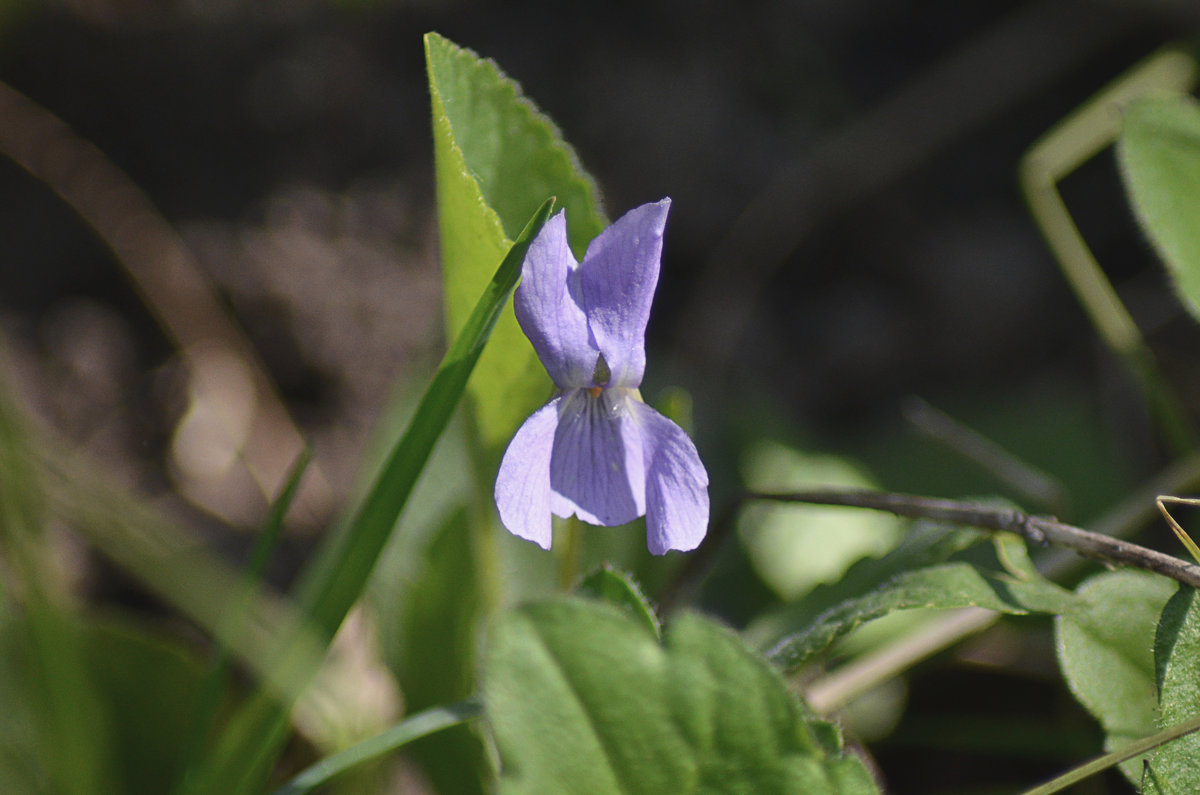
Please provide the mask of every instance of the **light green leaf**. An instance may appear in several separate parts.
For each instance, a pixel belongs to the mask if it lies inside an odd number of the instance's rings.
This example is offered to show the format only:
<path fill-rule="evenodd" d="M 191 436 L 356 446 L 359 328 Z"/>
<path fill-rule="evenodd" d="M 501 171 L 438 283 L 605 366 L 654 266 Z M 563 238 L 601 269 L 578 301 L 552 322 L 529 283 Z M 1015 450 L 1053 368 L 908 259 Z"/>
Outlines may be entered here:
<path fill-rule="evenodd" d="M 1168 601 L 1162 612 L 1155 637 L 1154 649 L 1159 695 L 1158 728 L 1167 728 L 1184 722 L 1200 714 L 1200 600 L 1195 589 L 1181 586 Z M 1186 792 L 1200 782 L 1200 734 L 1192 733 L 1158 748 L 1151 757 L 1150 766 L 1155 784 L 1161 792 Z"/>
<path fill-rule="evenodd" d="M 461 328 L 475 300 L 507 246 L 507 239 L 518 233 L 529 216 L 550 195 L 567 212 L 570 240 L 577 257 L 581 257 L 587 243 L 608 224 L 600 210 L 597 189 L 555 127 L 496 65 L 432 32 L 424 38 L 432 106 L 441 247 L 448 332 L 453 335 Z M 524 417 L 549 397 L 551 384 L 508 307 L 493 333 L 495 342 L 481 358 L 468 388 L 482 448 L 489 457 L 497 457 Z"/>
<path fill-rule="evenodd" d="M 739 515 L 738 528 L 748 556 L 760 577 L 785 601 L 795 601 L 819 584 L 836 582 L 851 564 L 864 557 L 881 555 L 892 549 L 902 536 L 905 521 L 885 513 L 843 508 L 762 502 L 750 505 Z M 865 472 L 849 460 L 828 454 L 804 453 L 773 441 L 752 446 L 741 466 L 748 489 L 761 492 L 786 492 L 804 488 L 812 484 L 851 489 L 870 489 L 878 487 Z"/>
<path fill-rule="evenodd" d="M 1056 619 L 1056 636 L 1060 666 L 1072 692 L 1080 703 L 1099 720 L 1106 733 L 1105 750 L 1114 750 L 1129 742 L 1151 734 L 1156 730 L 1156 692 L 1154 659 L 1155 629 L 1163 609 L 1175 586 L 1170 580 L 1150 573 L 1123 570 L 1097 575 L 1085 581 L 1075 592 L 1084 600 L 1079 609 Z M 1122 771 L 1134 784 L 1142 778 L 1142 761 L 1138 758 L 1121 764 Z"/>
<path fill-rule="evenodd" d="M 693 793 L 813 793 L 877 793 L 870 775 L 856 757 L 843 752 L 836 729 L 815 719 L 789 694 L 779 674 L 728 631 L 696 615 L 681 615 L 668 625 L 661 645 L 649 627 L 611 606 L 564 598 L 530 605 L 506 614 L 494 629 L 485 671 L 484 708 L 494 732 L 502 766 L 501 793 L 574 793 L 635 795 Z"/>
<path fill-rule="evenodd" d="M 1172 276 L 1176 291 L 1193 315 L 1200 319 L 1200 157 L 1200 106 L 1193 98 L 1180 96 L 1135 102 L 1124 108 L 1124 125 L 1117 149 L 1122 174 L 1135 214 Z"/>
<path fill-rule="evenodd" d="M 774 663 L 787 670 L 798 668 L 835 641 L 867 621 L 884 616 L 895 611 L 916 608 L 954 608 L 976 606 L 1013 614 L 1036 612 L 1057 614 L 1072 611 L 1077 601 L 1073 594 L 1044 579 L 1016 579 L 983 571 L 966 562 L 953 562 L 901 574 L 864 596 L 846 601 L 823 614 L 808 628 L 787 638 L 772 650 L 769 656 Z"/>

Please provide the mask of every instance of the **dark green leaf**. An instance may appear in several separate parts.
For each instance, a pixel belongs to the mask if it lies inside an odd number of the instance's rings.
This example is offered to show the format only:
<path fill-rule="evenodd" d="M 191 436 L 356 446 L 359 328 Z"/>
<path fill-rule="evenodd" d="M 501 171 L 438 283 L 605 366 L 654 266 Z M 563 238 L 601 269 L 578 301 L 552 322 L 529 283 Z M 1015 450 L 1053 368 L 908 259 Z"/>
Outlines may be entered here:
<path fill-rule="evenodd" d="M 757 646 L 764 648 L 776 645 L 781 638 L 799 632 L 812 625 L 818 616 L 840 604 L 869 594 L 901 574 L 943 562 L 953 555 L 988 538 L 985 532 L 968 528 L 954 527 L 926 522 L 913 522 L 904 538 L 894 550 L 879 558 L 864 558 L 853 564 L 837 582 L 817 587 L 803 599 L 766 614 L 755 620 L 745 632 L 746 637 Z"/>
<path fill-rule="evenodd" d="M 901 574 L 864 596 L 846 601 L 823 614 L 808 628 L 785 639 L 769 654 L 773 662 L 787 670 L 797 668 L 828 647 L 836 640 L 866 622 L 898 610 L 917 608 L 954 608 L 976 606 L 1013 614 L 1034 612 L 1058 614 L 1072 610 L 1076 602 L 1074 595 L 1043 579 L 1018 580 L 985 572 L 966 562 L 953 562 Z"/>

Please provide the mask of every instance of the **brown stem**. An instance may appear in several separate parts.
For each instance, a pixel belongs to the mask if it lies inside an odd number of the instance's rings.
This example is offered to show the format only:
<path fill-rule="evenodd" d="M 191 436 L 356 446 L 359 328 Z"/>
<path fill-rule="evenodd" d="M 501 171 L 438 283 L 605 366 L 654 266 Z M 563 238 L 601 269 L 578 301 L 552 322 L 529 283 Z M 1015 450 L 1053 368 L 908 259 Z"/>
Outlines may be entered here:
<path fill-rule="evenodd" d="M 1015 532 L 1038 546 L 1048 544 L 1069 549 L 1082 556 L 1112 564 L 1129 566 L 1155 572 L 1192 587 L 1200 587 L 1200 567 L 1152 549 L 1062 523 L 1052 517 L 1027 515 L 1020 511 L 973 503 L 867 490 L 810 490 L 790 493 L 747 493 L 743 499 L 863 508 L 888 512 L 900 516 L 946 522 L 991 530 Z"/>

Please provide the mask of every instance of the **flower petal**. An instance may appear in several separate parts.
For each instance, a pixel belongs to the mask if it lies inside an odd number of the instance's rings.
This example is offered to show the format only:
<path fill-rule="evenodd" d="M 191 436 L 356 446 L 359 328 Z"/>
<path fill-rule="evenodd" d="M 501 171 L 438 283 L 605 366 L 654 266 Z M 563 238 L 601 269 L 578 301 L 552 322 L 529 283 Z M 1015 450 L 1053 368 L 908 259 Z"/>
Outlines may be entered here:
<path fill-rule="evenodd" d="M 611 386 L 636 387 L 641 383 L 645 365 L 644 335 L 659 274 L 663 235 L 671 199 L 634 208 L 601 233 L 589 246 L 581 266 L 583 304 L 592 334 L 612 374 Z"/>
<path fill-rule="evenodd" d="M 616 526 L 633 520 L 645 513 L 645 482 L 641 435 L 629 407 L 637 402 L 626 397 L 618 390 L 606 390 L 594 398 L 586 390 L 577 390 L 564 396 L 554 440 L 554 449 L 550 467 L 551 507 L 556 515 L 567 517 L 573 513 L 585 522 L 605 526 Z"/>
<path fill-rule="evenodd" d="M 528 249 L 522 268 L 522 279 L 514 297 L 514 309 L 520 325 L 555 384 L 563 389 L 589 387 L 599 352 L 592 341 L 583 307 L 578 266 L 568 245 L 565 210 L 548 220 Z"/>
<path fill-rule="evenodd" d="M 552 538 L 550 479 L 550 466 L 561 397 L 557 397 L 528 417 L 511 441 L 502 459 L 494 490 L 495 499 L 502 523 L 513 534 L 536 543 L 545 549 L 550 549 Z"/>
<path fill-rule="evenodd" d="M 652 554 L 660 555 L 671 549 L 686 551 L 697 547 L 707 532 L 709 516 L 708 476 L 693 442 L 679 426 L 642 402 L 632 404 L 641 428 L 646 477 L 646 519 L 648 548 Z"/>

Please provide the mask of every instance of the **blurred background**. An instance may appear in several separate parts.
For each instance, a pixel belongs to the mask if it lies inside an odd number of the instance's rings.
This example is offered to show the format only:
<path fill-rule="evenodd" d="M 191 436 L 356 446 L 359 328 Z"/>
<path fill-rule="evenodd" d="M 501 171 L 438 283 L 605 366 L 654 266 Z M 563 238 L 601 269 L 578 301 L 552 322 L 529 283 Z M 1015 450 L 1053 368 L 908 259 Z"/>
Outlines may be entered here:
<path fill-rule="evenodd" d="M 693 399 L 695 431 L 720 504 L 764 466 L 763 441 L 852 461 L 876 486 L 940 496 L 1020 494 L 913 423 L 914 396 L 930 402 L 1050 476 L 1057 488 L 1048 506 L 1070 521 L 1087 522 L 1165 464 L 1132 381 L 1090 326 L 1024 207 L 1015 175 L 1021 153 L 1077 106 L 1162 45 L 1189 38 L 1200 26 L 1200 6 L 1188 0 L 975 0 L 757 0 L 750 2 L 492 3 L 448 0 L 5 0 L 0 6 L 0 325 L 9 387 L 62 437 L 234 555 L 240 553 L 303 438 L 312 442 L 317 467 L 273 577 L 283 584 L 353 484 L 370 434 L 394 394 L 427 378 L 443 349 L 429 107 L 421 35 L 431 29 L 496 61 L 559 125 L 601 187 L 610 217 L 663 196 L 673 197 L 661 283 L 649 334 L 648 400 L 681 386 Z M 918 792 L 934 766 L 947 781 L 986 780 L 986 763 L 946 752 L 947 706 L 969 697 L 991 721 L 1052 708 L 1085 750 L 1099 736 L 1054 677 L 1052 652 L 1044 643 L 1020 675 L 983 668 L 914 684 L 908 723 L 878 747 L 895 791 Z M 1109 150 L 1062 182 L 1065 202 L 1188 406 L 1200 405 L 1200 339 L 1130 215 Z M 737 584 L 718 604 L 735 625 L 768 598 L 769 577 L 731 552 L 707 591 Z M 136 603 L 147 598 L 114 568 L 85 554 L 76 575 L 91 600 Z M 1047 740 L 1030 734 L 1015 752 L 1037 758 Z M 1165 532 L 1146 542 L 1170 548 Z"/>

